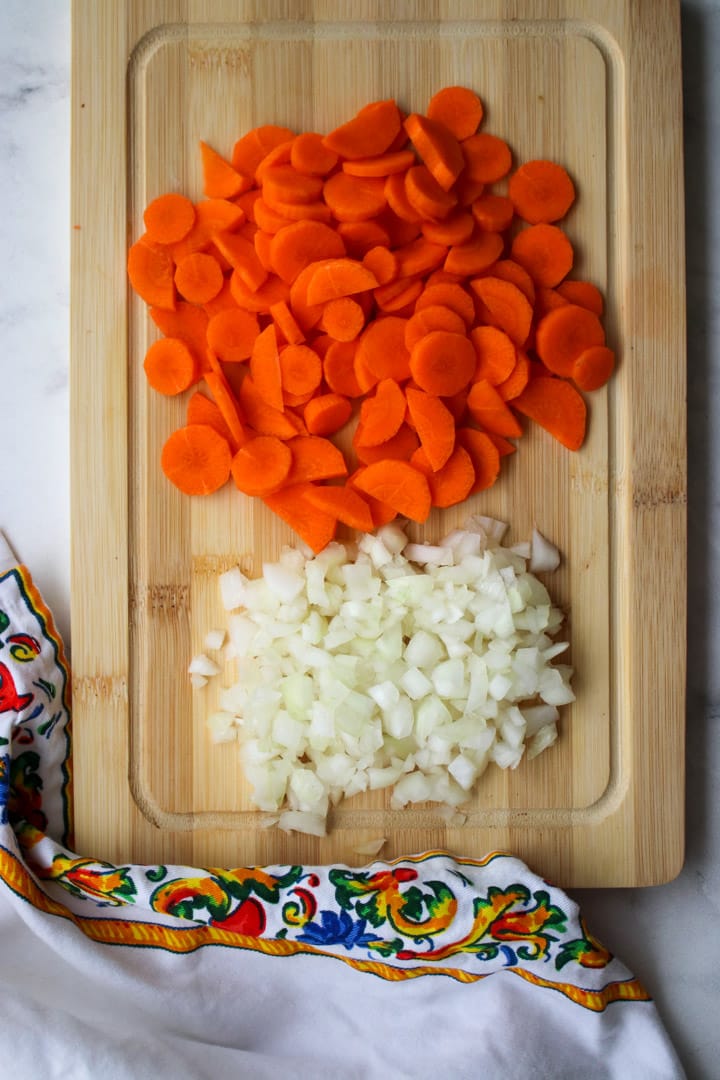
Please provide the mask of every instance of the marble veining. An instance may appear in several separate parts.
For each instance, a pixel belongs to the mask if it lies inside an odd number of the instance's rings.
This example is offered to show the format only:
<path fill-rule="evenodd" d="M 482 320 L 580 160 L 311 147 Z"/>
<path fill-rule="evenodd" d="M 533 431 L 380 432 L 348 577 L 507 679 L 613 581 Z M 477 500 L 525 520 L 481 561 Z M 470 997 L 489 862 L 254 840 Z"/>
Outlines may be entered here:
<path fill-rule="evenodd" d="M 720 642 L 720 498 L 720 202 L 717 198 L 720 163 L 720 0 L 688 0 L 682 4 L 687 209 L 689 626 L 688 637 L 687 860 L 675 882 L 653 889 L 576 891 L 590 928 L 645 981 L 656 1000 L 691 1080 L 717 1076 L 717 1002 L 720 998 L 720 815 L 720 664 L 716 663 Z M 68 412 L 70 7 L 68 0 L 2 0 L 0 7 L 0 189 L 3 195 L 0 242 L 3 273 L 0 291 L 0 368 L 4 382 L 0 417 L 0 527 L 31 569 L 53 610 L 66 641 L 70 642 Z"/>

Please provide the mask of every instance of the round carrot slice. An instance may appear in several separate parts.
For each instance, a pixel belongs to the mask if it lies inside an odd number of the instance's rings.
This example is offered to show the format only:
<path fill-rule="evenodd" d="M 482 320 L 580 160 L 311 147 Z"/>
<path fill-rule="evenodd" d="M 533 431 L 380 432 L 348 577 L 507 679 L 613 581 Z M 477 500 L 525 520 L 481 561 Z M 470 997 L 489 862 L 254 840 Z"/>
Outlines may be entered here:
<path fill-rule="evenodd" d="M 176 338 L 162 338 L 151 345 L 146 354 L 143 366 L 149 383 L 156 391 L 168 396 L 180 393 L 188 388 L 197 379 L 197 366 L 194 356 L 184 341 Z"/>
<path fill-rule="evenodd" d="M 193 203 L 185 196 L 174 193 L 169 193 L 152 200 L 144 212 L 143 218 L 148 237 L 158 243 L 170 244 L 181 240 L 189 233 L 195 222 L 196 212 Z"/>
<path fill-rule="evenodd" d="M 475 371 L 477 361 L 475 349 L 471 341 L 463 334 L 437 330 L 429 333 L 419 340 L 412 350 L 410 360 L 410 370 L 415 383 L 429 393 L 441 396 L 450 396 L 462 390 L 471 380 Z"/>
<path fill-rule="evenodd" d="M 182 296 L 189 301 L 199 304 L 204 304 L 216 297 L 222 288 L 224 279 L 220 265 L 215 257 L 207 253 L 196 252 L 180 260 L 175 271 L 175 283 Z"/>
<path fill-rule="evenodd" d="M 230 475 L 231 453 L 227 442 L 209 425 L 189 425 L 175 431 L 164 444 L 161 454 L 161 467 L 167 478 L 183 493 L 193 495 L 205 495 L 216 491 L 226 483 Z"/>
<path fill-rule="evenodd" d="M 524 164 L 510 177 L 508 185 L 508 195 L 518 215 L 531 224 L 551 223 L 561 219 L 567 214 L 575 199 L 575 188 L 567 171 L 561 165 L 545 160 L 534 160 Z"/>

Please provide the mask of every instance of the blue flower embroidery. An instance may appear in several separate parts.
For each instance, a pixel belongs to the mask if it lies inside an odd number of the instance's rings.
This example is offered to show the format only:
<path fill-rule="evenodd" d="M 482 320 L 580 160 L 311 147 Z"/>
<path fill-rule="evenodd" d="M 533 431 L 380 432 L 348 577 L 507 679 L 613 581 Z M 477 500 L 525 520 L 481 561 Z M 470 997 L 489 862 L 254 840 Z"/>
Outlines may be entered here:
<path fill-rule="evenodd" d="M 365 932 L 366 922 L 365 918 L 355 922 L 347 911 L 336 912 L 327 910 L 320 912 L 320 924 L 313 922 L 306 924 L 302 934 L 298 935 L 298 940 L 317 945 L 343 945 L 348 951 L 357 946 L 368 945 L 372 942 L 380 940 L 379 936 L 374 934 Z"/>

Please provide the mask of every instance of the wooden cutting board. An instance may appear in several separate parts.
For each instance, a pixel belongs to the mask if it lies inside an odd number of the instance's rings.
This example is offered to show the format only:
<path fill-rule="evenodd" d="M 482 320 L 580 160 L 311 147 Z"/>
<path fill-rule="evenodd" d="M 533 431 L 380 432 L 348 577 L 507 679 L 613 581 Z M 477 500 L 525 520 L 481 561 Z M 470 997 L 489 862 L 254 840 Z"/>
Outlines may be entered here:
<path fill-rule="evenodd" d="M 679 5 L 676 0 L 424 0 L 338 2 L 201 0 L 75 0 L 73 11 L 72 281 L 73 757 L 77 850 L 109 860 L 236 866 L 261 863 L 365 861 L 352 850 L 361 842 L 384 835 L 383 858 L 439 847 L 470 857 L 505 848 L 564 886 L 640 885 L 667 881 L 679 871 L 683 856 L 686 501 L 684 263 Z M 610 388 L 589 396 L 589 436 L 580 453 L 570 454 L 539 430 L 529 432 L 493 489 L 458 510 L 436 512 L 416 536 L 437 538 L 475 511 L 508 519 L 515 539 L 527 537 L 534 522 L 561 547 L 565 560 L 547 584 L 568 613 L 577 702 L 563 711 L 559 743 L 512 773 L 491 767 L 482 779 L 462 827 L 448 828 L 431 804 L 393 812 L 386 792 L 357 797 L 335 809 L 330 836 L 321 840 L 262 828 L 241 774 L 236 745 L 212 745 L 203 724 L 217 691 L 191 694 L 185 669 L 209 629 L 223 624 L 216 575 L 234 563 L 256 573 L 293 535 L 261 505 L 228 488 L 209 498 L 186 500 L 162 478 L 157 459 L 165 437 L 184 420 L 184 403 L 148 392 L 141 361 L 156 333 L 141 302 L 129 294 L 125 274 L 126 246 L 142 232 L 142 211 L 149 200 L 168 189 L 201 195 L 200 138 L 229 154 L 234 140 L 256 123 L 326 132 L 371 100 L 393 97 L 407 110 L 423 110 L 433 91 L 449 83 L 473 86 L 486 104 L 485 129 L 507 138 L 518 161 L 544 156 L 565 163 L 580 193 L 565 226 L 579 254 L 574 275 L 596 281 L 607 297 L 606 328 L 620 362 Z"/>

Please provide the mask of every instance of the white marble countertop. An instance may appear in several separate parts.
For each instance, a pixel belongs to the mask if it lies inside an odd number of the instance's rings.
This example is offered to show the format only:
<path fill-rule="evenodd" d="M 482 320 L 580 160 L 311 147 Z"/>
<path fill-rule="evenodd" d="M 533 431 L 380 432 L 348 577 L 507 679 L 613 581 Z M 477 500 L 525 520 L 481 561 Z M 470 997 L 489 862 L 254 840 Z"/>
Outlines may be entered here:
<path fill-rule="evenodd" d="M 720 203 L 716 194 L 720 179 L 720 0 L 688 0 L 682 4 L 683 26 L 687 211 L 689 475 L 689 612 L 687 857 L 683 871 L 673 883 L 652 889 L 583 891 L 573 894 L 583 907 L 590 929 L 632 968 L 654 996 L 691 1080 L 719 1076 L 717 1003 L 720 998 L 720 694 L 720 619 L 714 599 L 720 590 L 720 549 L 714 529 L 720 529 Z M 0 291 L 0 338 L 2 349 L 0 527 L 29 567 L 55 614 L 66 641 L 70 643 L 68 409 L 70 20 L 67 0 L 2 0 L 0 7 L 0 189 L 3 195 L 0 242 L 3 276 Z"/>

